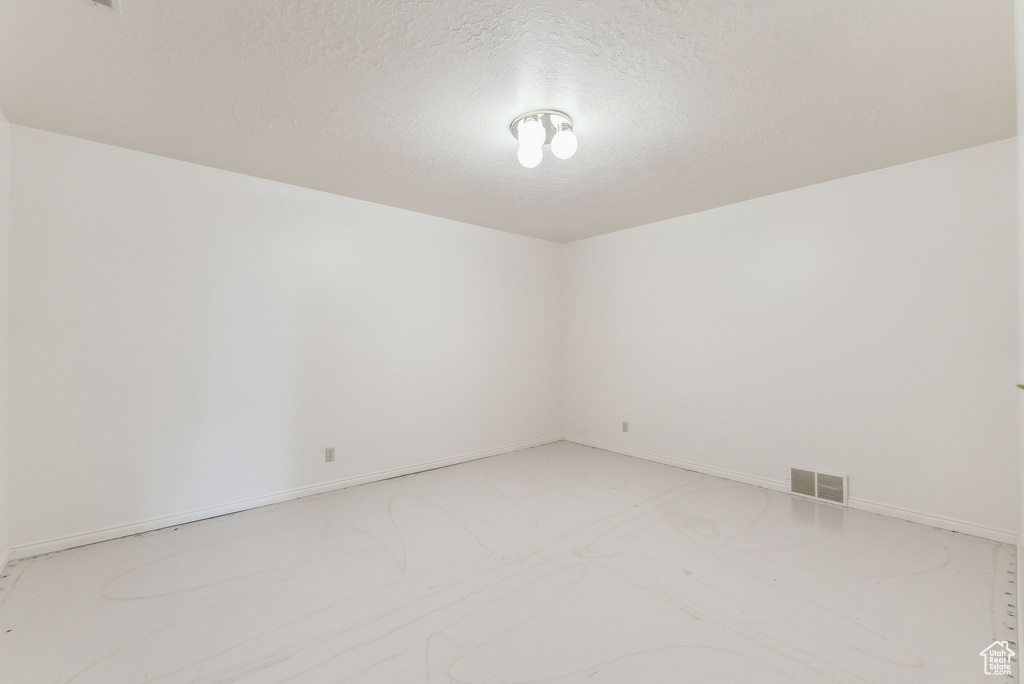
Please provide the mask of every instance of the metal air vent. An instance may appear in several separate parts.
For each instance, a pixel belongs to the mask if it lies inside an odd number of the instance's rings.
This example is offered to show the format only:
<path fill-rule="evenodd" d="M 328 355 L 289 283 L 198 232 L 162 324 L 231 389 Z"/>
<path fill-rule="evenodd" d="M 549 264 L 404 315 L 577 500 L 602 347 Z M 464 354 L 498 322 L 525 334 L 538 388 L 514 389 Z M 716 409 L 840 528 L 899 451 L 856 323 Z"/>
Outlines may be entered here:
<path fill-rule="evenodd" d="M 840 476 L 817 473 L 817 497 L 821 499 L 837 503 L 846 504 L 846 485 L 845 478 Z"/>
<path fill-rule="evenodd" d="M 816 497 L 816 473 L 812 471 L 799 469 L 795 468 L 791 468 L 791 492 L 794 493 L 812 497 Z"/>
<path fill-rule="evenodd" d="M 803 469 L 791 468 L 791 476 L 790 491 L 794 494 L 840 504 L 847 505 L 848 487 L 848 478 L 844 476 L 825 474 Z"/>

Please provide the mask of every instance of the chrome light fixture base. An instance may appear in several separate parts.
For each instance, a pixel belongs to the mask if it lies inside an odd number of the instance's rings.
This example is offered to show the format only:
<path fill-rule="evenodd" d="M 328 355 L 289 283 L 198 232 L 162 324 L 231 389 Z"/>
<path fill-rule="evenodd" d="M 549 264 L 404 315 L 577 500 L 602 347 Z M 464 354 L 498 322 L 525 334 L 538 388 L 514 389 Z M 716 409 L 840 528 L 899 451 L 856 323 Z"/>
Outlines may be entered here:
<path fill-rule="evenodd" d="M 568 129 L 572 130 L 573 122 L 572 118 L 564 112 L 558 110 L 548 109 L 539 109 L 524 113 L 516 117 L 510 124 L 509 128 L 512 135 L 518 140 L 518 127 L 519 123 L 526 119 L 533 117 L 540 121 L 545 131 L 546 136 L 543 145 L 549 145 L 556 133 L 562 130 L 564 124 L 568 124 Z"/>

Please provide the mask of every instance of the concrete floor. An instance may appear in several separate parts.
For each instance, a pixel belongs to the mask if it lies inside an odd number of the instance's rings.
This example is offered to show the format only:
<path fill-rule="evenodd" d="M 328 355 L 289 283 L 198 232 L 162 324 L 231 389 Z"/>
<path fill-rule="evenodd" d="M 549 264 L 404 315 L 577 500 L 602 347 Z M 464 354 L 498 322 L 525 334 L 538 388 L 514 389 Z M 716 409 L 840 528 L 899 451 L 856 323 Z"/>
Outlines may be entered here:
<path fill-rule="evenodd" d="M 979 652 L 995 639 L 1013 639 L 1014 547 L 796 497 L 563 442 L 538 448 L 12 563 L 0 585 L 0 683 L 266 682 L 651 684 L 824 682 L 949 683 L 1001 681 L 984 676 Z"/>

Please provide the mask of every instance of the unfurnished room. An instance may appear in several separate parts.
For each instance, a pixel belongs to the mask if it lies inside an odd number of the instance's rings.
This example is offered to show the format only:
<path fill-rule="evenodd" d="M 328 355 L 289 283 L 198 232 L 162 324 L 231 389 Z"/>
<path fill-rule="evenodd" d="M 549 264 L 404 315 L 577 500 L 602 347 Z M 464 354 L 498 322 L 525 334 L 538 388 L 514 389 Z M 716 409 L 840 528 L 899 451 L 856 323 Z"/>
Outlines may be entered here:
<path fill-rule="evenodd" d="M 977 684 L 1017 681 L 1024 404 L 1024 242 L 1018 122 L 1024 120 L 1024 0 L 753 0 L 0 0 L 0 684 L 818 684 Z"/>

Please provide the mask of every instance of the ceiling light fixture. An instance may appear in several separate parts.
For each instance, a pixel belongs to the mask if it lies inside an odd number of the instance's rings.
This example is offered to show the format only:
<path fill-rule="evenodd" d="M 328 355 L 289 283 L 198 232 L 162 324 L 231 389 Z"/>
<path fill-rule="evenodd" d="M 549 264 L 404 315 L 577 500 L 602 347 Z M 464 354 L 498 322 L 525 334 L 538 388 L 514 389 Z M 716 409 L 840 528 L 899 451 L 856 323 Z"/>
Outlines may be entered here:
<path fill-rule="evenodd" d="M 568 159 L 574 155 L 579 144 L 574 133 L 572 118 L 566 113 L 556 110 L 543 109 L 524 113 L 514 119 L 510 125 L 510 131 L 520 144 L 517 156 L 522 165 L 527 168 L 535 168 L 543 159 L 543 146 L 550 144 L 552 153 L 559 159 Z"/>
<path fill-rule="evenodd" d="M 551 142 L 551 150 L 555 157 L 564 160 L 568 159 L 574 155 L 578 146 L 578 141 L 572 130 L 571 124 L 561 123 Z"/>
<path fill-rule="evenodd" d="M 517 155 L 519 161 L 525 168 L 533 168 L 540 164 L 543 157 L 542 147 L 540 145 L 536 146 L 520 145 Z"/>

